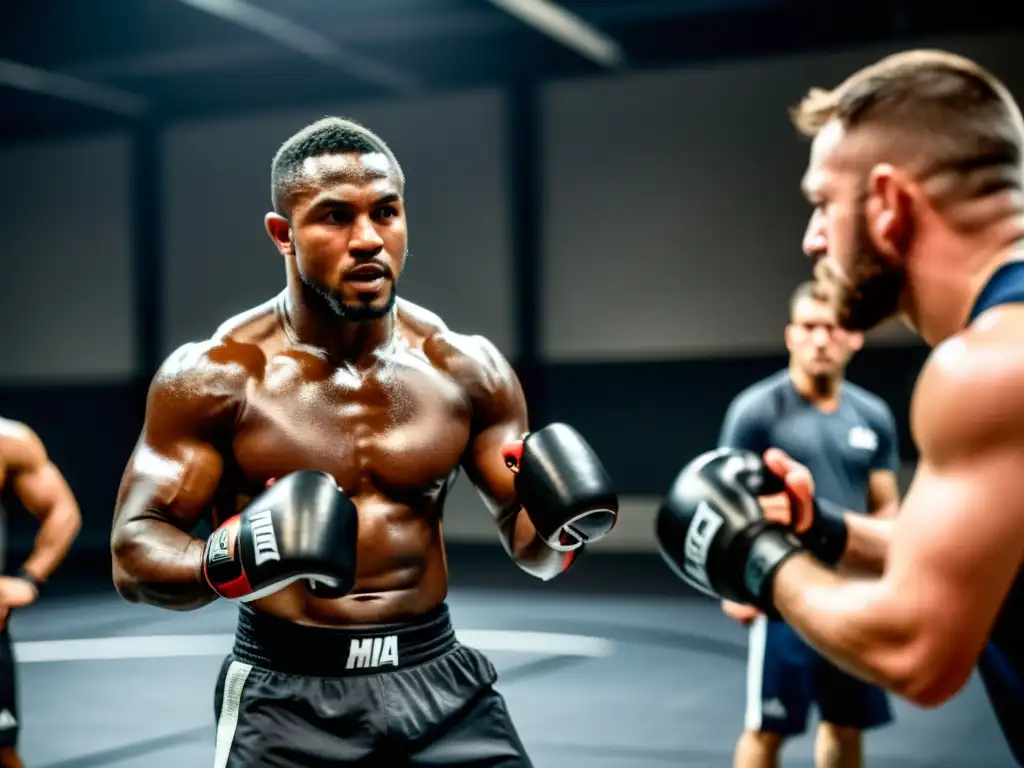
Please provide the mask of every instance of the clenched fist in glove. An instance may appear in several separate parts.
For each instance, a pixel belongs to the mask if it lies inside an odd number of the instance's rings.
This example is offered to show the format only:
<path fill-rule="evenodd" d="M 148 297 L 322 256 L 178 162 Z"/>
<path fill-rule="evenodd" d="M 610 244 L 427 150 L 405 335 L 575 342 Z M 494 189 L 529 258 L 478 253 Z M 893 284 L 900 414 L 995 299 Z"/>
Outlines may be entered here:
<path fill-rule="evenodd" d="M 502 449 L 506 464 L 516 475 L 516 494 L 538 534 L 552 549 L 568 552 L 575 550 L 608 534 L 617 522 L 618 499 L 606 471 L 594 452 L 581 435 L 568 425 L 555 423 L 531 433 L 523 440 L 508 444 Z"/>
<path fill-rule="evenodd" d="M 768 472 L 761 458 L 747 451 L 720 449 L 701 455 L 687 465 L 677 478 L 657 513 L 656 534 L 662 556 L 677 575 L 696 589 L 712 596 L 755 606 L 772 615 L 772 575 L 785 559 L 802 549 L 801 541 L 781 526 L 766 519 L 756 497 L 784 491 L 781 479 Z"/>
<path fill-rule="evenodd" d="M 301 579 L 307 579 L 316 597 L 341 597 L 354 586 L 356 569 L 357 513 L 352 502 L 329 474 L 315 471 L 298 471 L 285 476 L 254 499 L 242 511 L 219 526 L 210 536 L 205 547 L 203 572 L 212 589 L 221 597 L 247 602 L 272 594 Z"/>

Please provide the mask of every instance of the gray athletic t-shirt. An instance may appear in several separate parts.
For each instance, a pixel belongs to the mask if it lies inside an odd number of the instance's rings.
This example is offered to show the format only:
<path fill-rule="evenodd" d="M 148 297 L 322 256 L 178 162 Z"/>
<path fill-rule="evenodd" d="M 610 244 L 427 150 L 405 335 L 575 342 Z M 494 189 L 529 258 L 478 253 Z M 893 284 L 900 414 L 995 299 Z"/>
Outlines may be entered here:
<path fill-rule="evenodd" d="M 889 408 L 880 398 L 849 382 L 842 382 L 838 409 L 832 413 L 823 413 L 796 391 L 787 369 L 749 386 L 735 398 L 728 408 L 719 439 L 719 446 L 749 450 L 760 455 L 769 447 L 778 447 L 810 469 L 815 482 L 816 494 L 854 512 L 867 513 L 869 474 L 876 470 L 899 471 L 898 443 L 894 418 Z"/>

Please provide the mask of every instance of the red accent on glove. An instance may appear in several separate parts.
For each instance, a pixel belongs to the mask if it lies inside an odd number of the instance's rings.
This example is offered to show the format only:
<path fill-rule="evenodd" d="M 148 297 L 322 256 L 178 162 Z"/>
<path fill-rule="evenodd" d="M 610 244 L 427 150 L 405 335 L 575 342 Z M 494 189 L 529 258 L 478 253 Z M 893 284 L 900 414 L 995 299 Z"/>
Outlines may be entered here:
<path fill-rule="evenodd" d="M 562 563 L 561 572 L 566 572 L 573 564 L 580 550 L 579 548 L 565 553 L 562 559 Z"/>
<path fill-rule="evenodd" d="M 220 584 L 216 584 L 211 581 L 207 572 L 207 563 L 204 551 L 202 571 L 204 577 L 214 592 L 226 599 L 236 599 L 251 593 L 253 590 L 244 571 L 236 578 Z M 231 536 L 230 547 L 233 554 L 238 534 L 238 527 L 240 523 L 240 517 L 236 514 L 223 524 L 231 527 Z"/>
<path fill-rule="evenodd" d="M 502 456 L 507 467 L 513 472 L 518 472 L 524 449 L 524 441 L 520 440 L 506 444 L 502 448 Z"/>
<path fill-rule="evenodd" d="M 214 591 L 222 597 L 231 600 L 239 598 L 254 592 L 244 572 L 238 578 L 214 587 Z"/>

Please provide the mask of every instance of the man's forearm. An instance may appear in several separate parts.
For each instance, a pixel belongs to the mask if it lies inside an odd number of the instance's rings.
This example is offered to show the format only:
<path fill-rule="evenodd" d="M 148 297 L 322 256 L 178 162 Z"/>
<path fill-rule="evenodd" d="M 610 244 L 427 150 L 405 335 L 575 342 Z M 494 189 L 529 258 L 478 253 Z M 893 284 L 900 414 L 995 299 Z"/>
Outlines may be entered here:
<path fill-rule="evenodd" d="M 545 581 L 552 579 L 566 570 L 579 552 L 564 552 L 552 549 L 537 533 L 524 509 L 520 508 L 508 516 L 500 525 L 503 543 L 513 561 L 524 571 L 535 577 Z"/>
<path fill-rule="evenodd" d="M 901 603 L 891 596 L 881 580 L 858 580 L 846 578 L 828 570 L 807 554 L 801 553 L 787 559 L 776 572 L 773 588 L 774 604 L 787 622 L 814 647 L 838 666 L 859 677 L 866 679 L 902 694 L 913 685 L 915 672 L 914 655 L 920 650 L 915 641 L 919 636 Z"/>
<path fill-rule="evenodd" d="M 841 563 L 843 568 L 864 573 L 881 574 L 884 569 L 890 540 L 895 518 L 888 516 L 867 516 L 845 511 L 844 518 L 847 529 L 847 540 Z"/>
<path fill-rule="evenodd" d="M 58 504 L 44 516 L 36 538 L 33 551 L 22 566 L 29 576 L 40 582 L 45 582 L 65 558 L 81 527 L 80 513 L 73 499 Z"/>
<path fill-rule="evenodd" d="M 112 538 L 115 586 L 125 599 L 175 610 L 193 610 L 213 602 L 217 597 L 202 574 L 204 542 L 164 521 L 148 518 L 134 520 L 123 525 Z"/>

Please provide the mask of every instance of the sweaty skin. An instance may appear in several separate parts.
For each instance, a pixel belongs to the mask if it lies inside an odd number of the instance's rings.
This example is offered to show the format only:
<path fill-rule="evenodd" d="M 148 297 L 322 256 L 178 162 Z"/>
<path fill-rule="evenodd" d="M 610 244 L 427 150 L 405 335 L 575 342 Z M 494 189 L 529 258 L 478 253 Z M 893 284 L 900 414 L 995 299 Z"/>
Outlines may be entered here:
<path fill-rule="evenodd" d="M 33 551 L 21 568 L 38 583 L 44 583 L 63 560 L 81 527 L 80 510 L 71 490 L 59 470 L 50 459 L 42 442 L 36 433 L 25 424 L 0 417 L 0 490 L 11 490 L 28 512 L 39 520 L 40 528 Z M 0 629 L 6 624 L 11 609 L 27 606 L 39 597 L 36 588 L 26 579 L 0 576 Z M 0 767 L 5 768 L 22 768 L 23 764 L 15 746 L 0 747 Z"/>
<path fill-rule="evenodd" d="M 1024 388 L 1024 306 L 1004 305 L 986 311 L 967 329 L 936 347 L 918 382 L 912 404 L 912 429 L 921 454 L 917 472 L 896 520 L 875 520 L 873 526 L 849 526 L 848 551 L 873 552 L 874 564 L 882 567 L 879 579 L 848 581 L 820 567 L 809 555 L 791 556 L 778 570 L 774 586 L 775 603 L 790 624 L 836 663 L 889 687 L 922 706 L 935 706 L 954 696 L 968 680 L 1024 560 L 1024 515 L 1020 515 L 1020 499 L 1024 497 Z M 791 475 L 807 471 L 789 459 Z M 807 499 L 811 484 L 805 479 L 798 485 Z M 796 514 L 806 519 L 810 513 L 805 504 Z"/>
<path fill-rule="evenodd" d="M 189 533 L 204 516 L 222 522 L 264 489 L 267 482 L 302 468 L 329 472 L 354 502 L 360 516 L 356 584 L 350 594 L 338 599 L 316 598 L 301 581 L 252 604 L 259 610 L 300 623 L 314 625 L 369 625 L 421 615 L 441 603 L 448 592 L 442 528 L 444 500 L 461 466 L 496 518 L 501 540 L 521 568 L 544 580 L 560 572 L 564 555 L 545 546 L 515 499 L 514 476 L 503 463 L 501 445 L 522 438 L 528 431 L 527 411 L 521 387 L 509 364 L 487 339 L 451 332 L 435 314 L 402 299 L 395 304 L 392 338 L 357 364 L 333 362 L 325 351 L 296 342 L 282 295 L 224 324 L 210 341 L 184 345 L 168 359 L 151 384 L 143 432 L 124 475 L 118 496 L 112 540 L 115 584 L 126 599 L 181 610 L 195 609 L 216 599 L 200 573 L 204 542 Z"/>
<path fill-rule="evenodd" d="M 11 489 L 22 504 L 41 524 L 33 552 L 23 565 L 24 570 L 38 582 L 45 582 L 64 558 L 81 527 L 81 517 L 77 503 L 61 472 L 50 459 L 42 442 L 33 430 L 20 422 L 0 418 L 0 489 Z M 19 598 L 26 597 L 24 590 L 33 588 L 22 580 L 0 577 L 0 604 L 11 606 L 8 593 L 13 589 Z"/>

